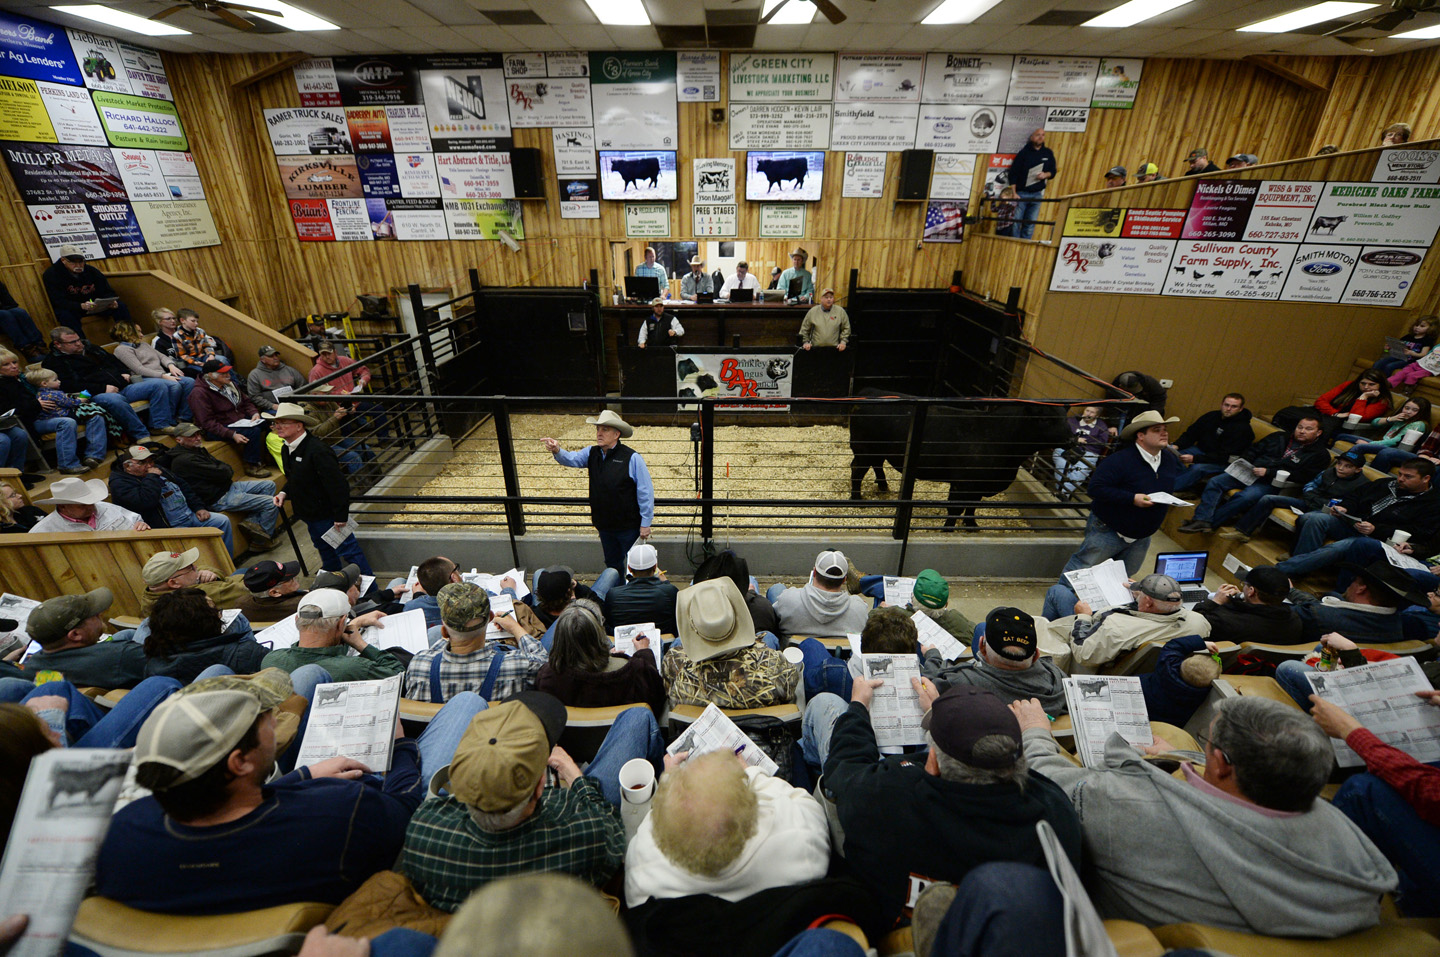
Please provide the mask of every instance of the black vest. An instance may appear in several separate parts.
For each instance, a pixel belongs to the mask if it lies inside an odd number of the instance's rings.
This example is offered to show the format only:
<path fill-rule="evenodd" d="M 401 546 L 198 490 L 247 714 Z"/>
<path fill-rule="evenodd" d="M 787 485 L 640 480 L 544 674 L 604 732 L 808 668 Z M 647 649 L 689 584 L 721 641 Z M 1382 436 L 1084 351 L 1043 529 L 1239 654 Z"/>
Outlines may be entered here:
<path fill-rule="evenodd" d="M 607 458 L 602 456 L 602 449 L 597 445 L 591 447 L 587 465 L 592 522 L 596 528 L 607 531 L 618 531 L 640 528 L 641 522 L 636 483 L 629 475 L 629 462 L 635 451 L 618 442 Z"/>

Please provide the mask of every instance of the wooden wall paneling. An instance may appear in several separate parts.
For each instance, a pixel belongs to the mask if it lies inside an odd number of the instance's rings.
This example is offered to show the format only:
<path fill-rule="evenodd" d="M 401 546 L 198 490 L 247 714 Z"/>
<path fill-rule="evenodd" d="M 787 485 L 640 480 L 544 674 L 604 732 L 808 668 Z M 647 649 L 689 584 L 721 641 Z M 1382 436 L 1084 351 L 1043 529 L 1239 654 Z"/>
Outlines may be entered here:
<path fill-rule="evenodd" d="M 1394 122 L 1410 122 L 1416 139 L 1440 135 L 1440 85 L 1435 81 L 1440 74 L 1440 48 L 1428 48 L 1385 57 L 1352 56 L 1340 58 L 1333 87 L 1315 130 L 1309 153 L 1326 144 L 1334 144 L 1343 151 L 1378 146 L 1382 129 Z"/>

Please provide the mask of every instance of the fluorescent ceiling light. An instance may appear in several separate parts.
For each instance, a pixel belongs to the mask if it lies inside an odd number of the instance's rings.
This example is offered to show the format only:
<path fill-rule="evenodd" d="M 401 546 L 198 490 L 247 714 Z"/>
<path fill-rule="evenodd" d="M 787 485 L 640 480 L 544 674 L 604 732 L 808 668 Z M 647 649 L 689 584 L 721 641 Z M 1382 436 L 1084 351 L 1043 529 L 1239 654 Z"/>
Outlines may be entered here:
<path fill-rule="evenodd" d="M 1440 38 L 1440 24 L 1413 30 L 1403 33 L 1395 34 L 1391 35 L 1390 39 L 1396 39 L 1415 40 Z"/>
<path fill-rule="evenodd" d="M 327 20 L 279 0 L 237 0 L 247 6 L 267 9 L 275 12 L 267 13 L 257 10 L 237 10 L 238 15 L 259 17 L 294 31 L 310 32 L 316 31 L 339 30 L 339 26 Z"/>
<path fill-rule="evenodd" d="M 1081 24 L 1086 27 L 1102 27 L 1113 28 L 1126 27 L 1152 18 L 1191 1 L 1189 0 L 1130 0 L 1123 4 Z"/>
<path fill-rule="evenodd" d="M 651 22 L 641 0 L 585 0 L 600 23 L 608 25 L 649 25 Z"/>
<path fill-rule="evenodd" d="M 1239 28 L 1236 32 L 1250 32 L 1281 33 L 1338 18 L 1344 15 L 1376 7 L 1377 3 L 1337 2 L 1330 0 Z"/>
<path fill-rule="evenodd" d="M 772 25 L 807 25 L 811 23 L 817 10 L 808 0 L 789 0 L 781 10 L 768 23 Z M 781 0 L 765 0 L 762 12 L 762 20 Z"/>
<path fill-rule="evenodd" d="M 964 24 L 971 22 L 998 4 L 1001 0 L 945 0 L 920 22 L 925 25 Z"/>
<path fill-rule="evenodd" d="M 90 20 L 124 31 L 151 36 L 189 35 L 190 31 L 171 26 L 162 21 L 154 21 L 98 4 L 74 5 L 52 6 L 53 10 Z"/>

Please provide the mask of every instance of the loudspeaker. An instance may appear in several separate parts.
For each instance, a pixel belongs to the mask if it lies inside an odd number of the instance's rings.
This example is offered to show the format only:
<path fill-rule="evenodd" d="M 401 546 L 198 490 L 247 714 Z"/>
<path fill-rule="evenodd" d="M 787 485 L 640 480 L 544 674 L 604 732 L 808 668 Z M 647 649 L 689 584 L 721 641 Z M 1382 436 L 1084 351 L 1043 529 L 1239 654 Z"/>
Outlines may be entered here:
<path fill-rule="evenodd" d="M 540 150 L 536 148 L 517 148 L 510 151 L 512 176 L 516 199 L 537 199 L 544 198 L 544 192 L 541 173 L 542 169 Z"/>
<path fill-rule="evenodd" d="M 905 200 L 922 200 L 927 198 L 933 162 L 934 151 L 925 149 L 910 149 L 901 152 L 900 180 L 896 199 Z"/>

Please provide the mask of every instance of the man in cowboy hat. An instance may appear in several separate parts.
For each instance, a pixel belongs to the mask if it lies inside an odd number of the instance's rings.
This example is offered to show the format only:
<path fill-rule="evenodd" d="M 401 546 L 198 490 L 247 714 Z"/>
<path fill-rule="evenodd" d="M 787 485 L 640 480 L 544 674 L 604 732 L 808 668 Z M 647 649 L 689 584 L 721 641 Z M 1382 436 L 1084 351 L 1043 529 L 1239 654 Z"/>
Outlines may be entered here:
<path fill-rule="evenodd" d="M 339 534 L 349 522 L 349 485 L 335 452 L 322 441 L 308 434 L 307 430 L 318 422 L 296 403 L 281 403 L 273 413 L 263 413 L 272 430 L 283 441 L 282 460 L 287 480 L 286 488 L 273 497 L 274 504 L 279 509 L 287 497 L 292 499 L 294 516 L 304 521 L 320 556 L 323 569 L 338 570 L 348 562 L 356 564 L 364 574 L 374 574 L 354 535 L 349 534 L 334 548 L 322 537 L 333 529 Z"/>
<path fill-rule="evenodd" d="M 1146 555 L 1150 538 L 1163 522 L 1168 506 L 1151 501 L 1151 493 L 1171 493 L 1180 471 L 1180 460 L 1169 448 L 1168 425 L 1180 420 L 1152 410 L 1136 415 L 1121 432 L 1116 451 L 1101 461 L 1091 476 L 1088 490 L 1093 503 L 1082 545 L 1068 560 L 1057 583 L 1047 592 L 1043 614 L 1050 621 L 1073 614 L 1078 597 L 1064 576 L 1064 572 L 1095 566 L 1114 557 L 1123 561 L 1128 575 L 1135 578 Z"/>
<path fill-rule="evenodd" d="M 41 645 L 41 650 L 29 655 L 25 668 L 32 674 L 45 670 L 59 671 L 72 685 L 111 688 L 132 688 L 144 679 L 147 660 L 141 643 L 120 638 L 103 641 L 106 624 L 104 614 L 113 604 L 113 593 L 107 588 L 101 587 L 83 594 L 67 594 L 45 601 L 30 614 L 26 627 L 31 638 Z"/>
<path fill-rule="evenodd" d="M 705 261 L 696 255 L 689 260 L 690 271 L 681 279 L 681 299 L 688 301 L 695 301 L 699 293 L 713 293 L 714 289 L 711 276 L 704 269 Z"/>
<path fill-rule="evenodd" d="M 1429 600 L 1414 578 L 1382 557 L 1366 565 L 1343 561 L 1337 585 L 1341 592 L 1318 600 L 1294 589 L 1291 594 L 1296 614 L 1300 618 L 1304 643 L 1318 642 L 1322 635 L 1335 632 L 1361 643 L 1391 643 L 1405 640 L 1403 624 L 1399 611 L 1411 605 L 1429 607 Z M 1284 571 L 1284 562 L 1275 566 Z"/>
<path fill-rule="evenodd" d="M 618 440 L 632 436 L 634 428 L 608 408 L 597 417 L 587 418 L 585 423 L 596 426 L 596 444 L 576 451 L 566 451 L 552 436 L 541 439 L 545 449 L 563 466 L 588 469 L 591 517 L 600 537 L 606 566 L 624 575 L 626 551 L 639 539 L 649 539 L 654 514 L 654 489 L 648 469 L 641 455 Z"/>
<path fill-rule="evenodd" d="M 712 702 L 723 709 L 764 707 L 793 701 L 800 672 L 779 652 L 757 641 L 751 616 L 737 585 L 727 577 L 697 583 L 679 592 L 677 612 L 678 639 L 664 657 L 663 672 L 672 702 L 702 706 Z"/>
<path fill-rule="evenodd" d="M 815 292 L 814 278 L 812 273 L 805 267 L 808 260 L 808 252 L 802 247 L 798 247 L 791 254 L 792 266 L 781 273 L 777 287 L 790 297 L 789 286 L 791 280 L 799 279 L 801 283 L 797 298 L 808 301 L 813 299 Z"/>
<path fill-rule="evenodd" d="M 648 317 L 641 323 L 638 335 L 637 344 L 639 348 L 645 348 L 650 338 L 658 334 L 661 328 L 665 323 L 665 302 L 663 298 L 657 297 L 651 301 L 652 315 Z M 684 335 L 684 328 L 677 317 L 672 315 L 669 320 L 667 332 L 669 337 L 680 337 Z"/>
<path fill-rule="evenodd" d="M 37 500 L 34 505 L 55 505 L 55 511 L 38 522 L 29 530 L 33 533 L 44 533 L 78 531 L 142 531 L 150 528 L 137 513 L 106 501 L 109 495 L 105 481 L 100 479 L 85 480 L 78 477 L 65 477 L 51 485 L 49 498 Z"/>

